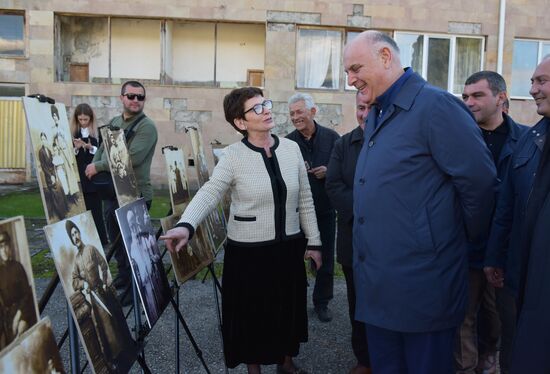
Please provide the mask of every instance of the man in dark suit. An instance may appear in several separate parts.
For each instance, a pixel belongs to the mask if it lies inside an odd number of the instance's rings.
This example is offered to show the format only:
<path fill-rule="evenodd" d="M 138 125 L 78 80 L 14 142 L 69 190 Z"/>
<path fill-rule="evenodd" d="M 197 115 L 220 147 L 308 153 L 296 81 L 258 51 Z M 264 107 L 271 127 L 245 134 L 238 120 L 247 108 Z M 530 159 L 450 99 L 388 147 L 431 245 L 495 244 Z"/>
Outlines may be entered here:
<path fill-rule="evenodd" d="M 365 322 L 372 368 L 375 373 L 405 373 L 440 374 L 453 373 L 453 346 L 456 329 L 463 321 L 467 299 L 467 242 L 487 232 L 493 207 L 496 172 L 492 157 L 468 108 L 456 97 L 430 85 L 410 68 L 403 69 L 399 57 L 399 49 L 393 39 L 381 32 L 367 31 L 360 34 L 345 47 L 344 66 L 348 76 L 348 84 L 355 87 L 368 97 L 367 102 L 373 105 L 367 119 L 364 134 L 364 144 L 358 159 L 354 180 L 353 267 L 356 289 L 356 318 Z"/>
<path fill-rule="evenodd" d="M 353 278 L 352 257 L 353 249 L 352 245 L 353 213 L 353 183 L 357 161 L 363 142 L 363 129 L 369 111 L 369 107 L 362 92 L 357 90 L 356 99 L 356 115 L 358 127 L 343 136 L 335 142 L 333 150 L 327 169 L 325 188 L 331 202 L 336 209 L 338 214 L 337 225 L 337 261 L 341 264 L 346 283 L 350 322 L 352 327 L 352 334 L 351 341 L 354 354 L 357 359 L 357 365 L 350 370 L 350 374 L 370 374 L 370 361 L 364 323 L 355 320 L 355 308 L 356 302 L 355 287 Z"/>

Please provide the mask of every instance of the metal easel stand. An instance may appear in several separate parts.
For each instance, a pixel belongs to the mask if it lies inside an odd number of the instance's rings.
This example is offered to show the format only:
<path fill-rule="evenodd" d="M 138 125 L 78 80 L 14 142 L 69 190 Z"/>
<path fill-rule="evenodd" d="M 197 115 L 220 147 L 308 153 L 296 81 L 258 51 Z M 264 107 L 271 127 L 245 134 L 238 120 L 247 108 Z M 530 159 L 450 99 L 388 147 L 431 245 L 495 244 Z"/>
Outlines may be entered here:
<path fill-rule="evenodd" d="M 69 304 L 67 302 L 68 329 L 68 333 L 70 337 L 69 339 L 70 343 L 70 351 L 71 373 L 80 373 L 79 346 L 79 341 L 78 332 L 73 318 L 71 313 Z"/>
<path fill-rule="evenodd" d="M 196 342 L 188 326 L 179 309 L 178 305 L 172 296 L 170 296 L 170 301 L 176 314 L 177 319 L 178 319 L 185 331 L 188 336 L 197 356 L 201 362 L 207 374 L 211 373 L 204 359 L 203 354 Z"/>
<path fill-rule="evenodd" d="M 218 322 L 218 329 L 220 340 L 222 343 L 222 352 L 224 352 L 224 356 L 225 358 L 225 354 L 223 344 L 222 322 L 221 311 L 220 307 L 218 291 L 221 292 L 222 289 L 220 284 L 215 273 L 213 263 L 207 265 L 213 277 L 213 290 L 216 307 L 217 316 Z M 229 372 L 224 358 L 224 364 L 226 374 Z"/>

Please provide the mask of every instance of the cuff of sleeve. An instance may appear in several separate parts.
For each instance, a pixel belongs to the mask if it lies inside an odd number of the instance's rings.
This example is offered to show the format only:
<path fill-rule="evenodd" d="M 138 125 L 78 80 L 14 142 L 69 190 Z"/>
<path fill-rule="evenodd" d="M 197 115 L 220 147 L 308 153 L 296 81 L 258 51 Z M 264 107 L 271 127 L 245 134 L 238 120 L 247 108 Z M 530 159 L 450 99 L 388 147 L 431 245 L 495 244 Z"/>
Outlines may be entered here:
<path fill-rule="evenodd" d="M 92 146 L 92 149 L 90 150 L 89 151 L 90 154 L 95 155 L 95 152 L 96 154 L 98 148 L 96 146 Z"/>
<path fill-rule="evenodd" d="M 104 163 L 102 162 L 98 162 L 94 163 L 97 172 L 101 172 L 109 170 L 108 169 L 108 167 L 105 167 Z"/>
<path fill-rule="evenodd" d="M 195 232 L 195 231 L 194 227 L 190 224 L 186 222 L 177 223 L 175 227 L 184 227 L 188 229 L 189 231 L 189 239 L 187 240 L 191 241 L 192 238 Z"/>
<path fill-rule="evenodd" d="M 309 245 L 306 247 L 306 250 L 312 250 L 321 252 L 322 251 L 322 247 L 321 246 L 317 246 Z"/>

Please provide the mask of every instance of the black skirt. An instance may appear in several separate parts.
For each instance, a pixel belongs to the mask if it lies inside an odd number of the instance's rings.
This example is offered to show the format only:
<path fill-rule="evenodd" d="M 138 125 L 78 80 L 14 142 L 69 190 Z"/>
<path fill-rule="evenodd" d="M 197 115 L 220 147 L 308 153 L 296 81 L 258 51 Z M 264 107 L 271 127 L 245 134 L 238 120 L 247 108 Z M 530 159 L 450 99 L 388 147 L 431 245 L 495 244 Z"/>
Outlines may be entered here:
<path fill-rule="evenodd" d="M 306 246 L 306 239 L 294 239 L 276 244 L 252 247 L 244 247 L 233 244 L 227 244 L 224 260 L 222 301 L 222 324 L 224 352 L 227 366 L 232 369 L 241 363 L 250 364 L 281 364 L 285 356 L 298 356 L 299 344 L 307 341 L 307 282 L 303 256 Z"/>

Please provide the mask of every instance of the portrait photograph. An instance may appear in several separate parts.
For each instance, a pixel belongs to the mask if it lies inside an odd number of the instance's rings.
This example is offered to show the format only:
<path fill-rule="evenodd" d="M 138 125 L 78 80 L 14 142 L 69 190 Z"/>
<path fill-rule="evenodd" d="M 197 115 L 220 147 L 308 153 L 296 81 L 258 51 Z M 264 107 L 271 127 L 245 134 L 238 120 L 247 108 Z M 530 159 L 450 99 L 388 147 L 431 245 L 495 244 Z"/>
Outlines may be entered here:
<path fill-rule="evenodd" d="M 89 361 L 96 373 L 111 373 L 128 371 L 137 357 L 137 348 L 132 338 L 121 307 L 117 299 L 115 289 L 112 285 L 112 278 L 91 212 L 87 212 L 44 227 L 45 232 L 56 268 Z"/>
<path fill-rule="evenodd" d="M 213 243 L 214 254 L 222 247 L 226 239 L 226 222 L 222 200 L 215 211 L 208 215 L 204 222 L 208 234 Z M 195 163 L 195 168 L 197 172 L 197 177 L 199 184 L 199 188 L 203 186 L 209 179 L 209 173 L 206 161 L 201 133 L 195 127 L 189 127 L 187 133 L 190 137 Z"/>
<path fill-rule="evenodd" d="M 48 224 L 57 222 L 68 217 L 82 213 L 86 210 L 73 145 L 73 141 L 70 131 L 65 105 L 61 103 L 52 104 L 39 102 L 36 98 L 23 97 L 23 101 L 34 157 L 37 177 Z"/>
<path fill-rule="evenodd" d="M 54 336 L 49 318 L 45 318 L 35 325 L 16 340 L 16 344 L 12 345 L 9 349 L 0 354 L 0 373 L 21 374 L 61 374 L 65 372 L 58 348 Z"/>
<path fill-rule="evenodd" d="M 115 212 L 130 263 L 134 279 L 138 287 L 138 293 L 145 312 L 148 325 L 152 328 L 170 301 L 171 292 L 151 221 L 144 198 L 140 198 L 136 201 L 119 208 Z"/>
<path fill-rule="evenodd" d="M 212 244 L 201 223 L 194 234 L 192 240 L 188 243 L 184 249 L 176 253 L 169 252 L 170 257 L 173 267 L 177 283 L 182 284 L 207 266 L 214 260 L 213 253 Z M 172 216 L 161 219 L 161 225 L 165 233 L 176 225 L 180 217 L 179 215 L 172 215 Z"/>
<path fill-rule="evenodd" d="M 0 352 L 6 348 L 26 331 L 38 322 L 39 316 L 28 244 L 23 216 L 0 221 Z"/>
<path fill-rule="evenodd" d="M 175 214 L 181 215 L 183 212 L 185 204 L 189 202 L 190 197 L 188 180 L 185 165 L 185 161 L 183 149 L 171 146 L 163 147 L 162 151 L 165 157 L 167 172 L 169 190 L 172 208 L 172 212 Z"/>
<path fill-rule="evenodd" d="M 215 166 L 223 156 L 225 152 L 227 145 L 223 144 L 211 144 Z M 224 194 L 224 196 L 221 203 L 223 210 L 225 220 L 223 225 L 225 226 L 229 219 L 229 214 L 231 201 L 231 197 L 229 191 Z"/>
<path fill-rule="evenodd" d="M 136 178 L 131 163 L 125 139 L 124 131 L 120 129 L 116 130 L 112 130 L 105 126 L 100 129 L 102 137 L 105 151 L 108 155 L 107 159 L 108 161 L 119 206 L 123 206 L 129 203 L 136 201 L 139 197 Z"/>

